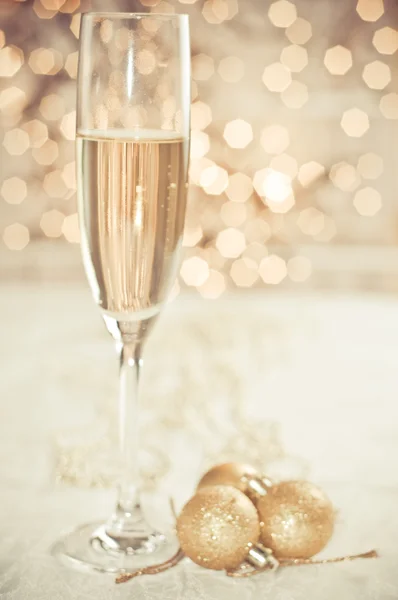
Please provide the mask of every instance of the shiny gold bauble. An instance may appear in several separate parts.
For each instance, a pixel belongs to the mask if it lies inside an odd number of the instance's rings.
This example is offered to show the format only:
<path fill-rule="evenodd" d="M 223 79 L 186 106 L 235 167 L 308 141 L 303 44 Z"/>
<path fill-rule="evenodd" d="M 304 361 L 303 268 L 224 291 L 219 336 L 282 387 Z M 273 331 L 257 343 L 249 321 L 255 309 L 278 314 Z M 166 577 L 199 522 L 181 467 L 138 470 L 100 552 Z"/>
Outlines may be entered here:
<path fill-rule="evenodd" d="M 243 562 L 249 550 L 258 540 L 260 532 L 258 514 L 252 502 L 241 492 L 233 487 L 221 485 L 205 487 L 198 491 L 188 502 L 183 509 L 177 520 L 177 533 L 182 550 L 192 561 L 204 567 L 216 570 L 235 569 Z"/>
<path fill-rule="evenodd" d="M 335 517 L 334 507 L 323 491 L 315 485 L 305 481 L 290 481 L 273 485 L 268 494 L 259 499 L 257 506 L 261 524 L 261 542 L 273 551 L 276 557 L 293 558 L 309 558 L 321 551 L 329 541 L 333 533 Z"/>
<path fill-rule="evenodd" d="M 202 489 L 203 487 L 217 485 L 225 485 L 234 487 L 245 493 L 246 493 L 246 484 L 244 478 L 247 475 L 254 477 L 258 475 L 257 471 L 251 466 L 243 463 L 231 462 L 217 465 L 206 472 L 199 482 L 197 489 Z"/>

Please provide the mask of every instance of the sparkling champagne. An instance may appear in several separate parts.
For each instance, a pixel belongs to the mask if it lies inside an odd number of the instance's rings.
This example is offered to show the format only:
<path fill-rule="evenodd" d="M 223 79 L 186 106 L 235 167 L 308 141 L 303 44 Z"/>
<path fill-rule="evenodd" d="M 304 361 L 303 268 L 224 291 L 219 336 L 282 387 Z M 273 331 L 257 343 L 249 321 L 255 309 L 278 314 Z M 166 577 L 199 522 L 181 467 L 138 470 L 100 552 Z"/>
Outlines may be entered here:
<path fill-rule="evenodd" d="M 134 132 L 119 130 L 110 130 L 105 132 L 94 131 L 80 132 L 77 137 L 78 200 L 84 262 L 95 300 L 106 314 L 118 320 L 138 320 L 150 317 L 159 311 L 175 279 L 185 219 L 188 155 L 188 140 L 164 131 L 142 130 L 136 138 Z"/>

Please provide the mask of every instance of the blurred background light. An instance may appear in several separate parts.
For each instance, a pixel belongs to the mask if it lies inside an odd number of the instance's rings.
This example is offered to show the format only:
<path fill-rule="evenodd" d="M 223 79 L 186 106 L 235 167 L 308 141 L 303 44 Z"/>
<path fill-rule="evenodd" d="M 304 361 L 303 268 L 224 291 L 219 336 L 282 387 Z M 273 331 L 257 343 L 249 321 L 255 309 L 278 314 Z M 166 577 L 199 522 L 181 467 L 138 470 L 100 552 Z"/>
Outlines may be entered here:
<path fill-rule="evenodd" d="M 394 54 L 398 49 L 398 31 L 388 26 L 386 26 L 378 30 L 374 33 L 372 42 L 377 51 L 381 54 L 390 55 Z"/>
<path fill-rule="evenodd" d="M 384 170 L 384 165 L 382 157 L 372 152 L 368 152 L 368 153 L 361 155 L 358 160 L 358 171 L 363 178 L 368 179 L 375 179 L 379 178 L 382 174 Z"/>
<path fill-rule="evenodd" d="M 281 63 L 291 71 L 294 72 L 301 72 L 308 64 L 308 54 L 306 49 L 301 46 L 295 44 L 291 44 L 293 45 L 287 46 L 283 49 L 280 57 Z"/>
<path fill-rule="evenodd" d="M 383 89 L 390 83 L 391 79 L 391 72 L 389 67 L 381 61 L 377 60 L 370 63 L 365 66 L 362 75 L 365 82 L 370 88 L 375 89 Z"/>
<path fill-rule="evenodd" d="M 293 24 L 297 17 L 297 12 L 295 4 L 287 0 L 278 0 L 272 4 L 268 10 L 268 16 L 272 24 L 277 27 L 282 28 L 286 28 Z"/>
<path fill-rule="evenodd" d="M 354 206 L 360 215 L 371 217 L 372 216 L 379 212 L 382 206 L 382 199 L 380 193 L 376 190 L 371 187 L 365 187 L 356 193 L 353 200 Z"/>
<path fill-rule="evenodd" d="M 357 12 L 361 18 L 365 21 L 373 22 L 378 20 L 382 16 L 384 12 L 384 7 L 383 0 L 358 0 L 356 8 Z"/>
<path fill-rule="evenodd" d="M 350 50 L 340 45 L 338 45 L 328 49 L 325 54 L 324 63 L 329 72 L 334 75 L 345 75 L 351 68 L 353 63 L 352 54 Z"/>
<path fill-rule="evenodd" d="M 291 25 L 286 29 L 285 34 L 291 43 L 296 44 L 305 44 L 309 41 L 312 36 L 312 27 L 310 22 L 305 19 L 299 17 L 293 21 Z"/>
<path fill-rule="evenodd" d="M 262 279 L 265 283 L 270 284 L 276 285 L 280 283 L 284 280 L 287 274 L 287 269 L 286 262 L 280 257 L 274 254 L 266 257 L 261 261 L 259 269 L 259 273 Z"/>
<path fill-rule="evenodd" d="M 232 148 L 245 148 L 253 139 L 253 133 L 251 125 L 245 121 L 241 119 L 237 119 L 230 122 L 225 126 L 223 136 L 228 145 Z"/>
<path fill-rule="evenodd" d="M 27 186 L 25 181 L 18 177 L 11 177 L 4 180 L 2 184 L 0 192 L 5 201 L 11 204 L 20 204 L 26 198 L 27 194 Z"/>
<path fill-rule="evenodd" d="M 341 126 L 344 131 L 348 136 L 353 137 L 360 137 L 364 135 L 369 128 L 369 118 L 367 114 L 363 111 L 357 108 L 353 108 L 344 112 L 341 121 Z"/>
<path fill-rule="evenodd" d="M 383 96 L 380 100 L 380 110 L 383 116 L 388 119 L 398 119 L 398 93 L 392 92 Z"/>
<path fill-rule="evenodd" d="M 28 245 L 30 238 L 29 230 L 26 226 L 19 223 L 15 223 L 8 226 L 4 229 L 3 237 L 3 241 L 6 246 L 11 250 L 22 250 Z"/>
<path fill-rule="evenodd" d="M 348 253 L 358 247 L 390 248 L 396 243 L 395 130 L 398 117 L 397 64 L 398 42 L 398 6 L 379 0 L 309 3 L 304 0 L 278 0 L 269 2 L 228 0 L 130 0 L 128 10 L 140 12 L 189 12 L 192 26 L 191 161 L 189 171 L 190 186 L 186 229 L 183 242 L 186 252 L 175 294 L 187 287 L 207 299 L 216 299 L 231 289 L 261 288 L 265 285 L 317 284 L 321 261 L 340 244 Z M 49 249 L 80 242 L 76 202 L 75 111 L 80 13 L 91 6 L 78 0 L 11 0 L 2 4 L 6 24 L 0 31 L 0 72 L 3 77 L 0 93 L 1 155 L 0 207 L 2 219 L 0 236 L 2 252 L 20 251 L 22 258 L 44 241 Z M 161 31 L 157 23 L 143 17 L 136 32 L 142 43 L 135 56 L 136 71 L 153 82 L 153 101 L 162 116 L 162 127 L 171 130 L 180 119 L 173 90 L 163 77 L 156 57 L 158 37 Z M 102 102 L 94 110 L 94 126 L 101 128 L 111 127 L 118 114 L 123 128 L 149 128 L 153 109 L 134 102 L 125 107 L 122 94 L 126 84 L 121 67 L 115 67 Z M 106 18 L 100 25 L 101 44 L 108 48 L 115 42 L 119 62 L 130 42 L 126 26 L 117 30 Z M 321 243 L 323 250 L 315 262 L 309 246 Z M 117 0 L 115 8 L 127 9 Z"/>
<path fill-rule="evenodd" d="M 277 62 L 268 66 L 264 69 L 262 79 L 264 84 L 270 91 L 275 92 L 281 92 L 285 90 L 290 84 L 292 80 L 291 74 L 289 69 L 283 64 L 279 62 Z"/>

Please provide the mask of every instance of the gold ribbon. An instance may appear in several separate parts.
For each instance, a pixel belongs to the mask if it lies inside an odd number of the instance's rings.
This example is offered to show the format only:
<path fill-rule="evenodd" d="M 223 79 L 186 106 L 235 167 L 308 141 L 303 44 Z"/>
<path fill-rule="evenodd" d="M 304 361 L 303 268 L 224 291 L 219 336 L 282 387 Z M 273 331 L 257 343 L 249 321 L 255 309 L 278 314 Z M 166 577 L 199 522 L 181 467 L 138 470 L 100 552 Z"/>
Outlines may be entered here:
<path fill-rule="evenodd" d="M 313 560 L 314 559 L 301 559 L 275 558 L 279 563 L 279 567 L 299 566 L 306 565 L 320 565 L 334 563 L 345 562 L 362 559 L 376 558 L 380 556 L 376 550 L 372 550 L 367 552 L 355 555 L 349 555 L 341 557 L 337 557 Z M 252 568 L 249 570 L 242 569 L 226 571 L 226 575 L 230 577 L 240 578 L 249 577 L 271 570 L 271 566 L 266 566 L 262 568 Z"/>
<path fill-rule="evenodd" d="M 286 558 L 277 559 L 280 567 L 308 565 L 318 565 L 351 561 L 361 559 L 377 558 L 379 555 L 375 549 L 365 553 L 332 558 L 315 560 L 311 559 L 284 559 Z M 185 556 L 180 548 L 173 557 L 165 562 L 143 568 L 131 573 L 124 573 L 118 576 L 115 581 L 117 584 L 126 582 L 136 577 L 143 575 L 154 575 L 168 570 L 178 565 Z M 226 571 L 226 575 L 230 577 L 239 578 L 250 577 L 270 570 L 270 567 L 254 568 L 250 570 L 240 570 Z"/>

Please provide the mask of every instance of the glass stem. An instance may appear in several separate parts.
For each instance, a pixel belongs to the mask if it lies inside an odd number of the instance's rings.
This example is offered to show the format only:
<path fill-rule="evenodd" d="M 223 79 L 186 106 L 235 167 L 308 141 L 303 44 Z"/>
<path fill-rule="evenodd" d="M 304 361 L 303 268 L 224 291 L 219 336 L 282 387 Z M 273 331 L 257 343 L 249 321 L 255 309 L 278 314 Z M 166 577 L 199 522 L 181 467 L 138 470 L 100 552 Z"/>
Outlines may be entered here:
<path fill-rule="evenodd" d="M 119 484 L 117 506 L 112 522 L 112 527 L 126 532 L 130 530 L 136 531 L 144 521 L 140 504 L 139 485 L 140 481 L 139 462 L 139 386 L 140 372 L 143 362 L 141 355 L 141 342 L 126 340 L 120 345 L 120 384 L 119 407 L 119 442 L 122 470 Z"/>

